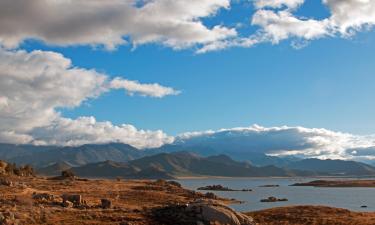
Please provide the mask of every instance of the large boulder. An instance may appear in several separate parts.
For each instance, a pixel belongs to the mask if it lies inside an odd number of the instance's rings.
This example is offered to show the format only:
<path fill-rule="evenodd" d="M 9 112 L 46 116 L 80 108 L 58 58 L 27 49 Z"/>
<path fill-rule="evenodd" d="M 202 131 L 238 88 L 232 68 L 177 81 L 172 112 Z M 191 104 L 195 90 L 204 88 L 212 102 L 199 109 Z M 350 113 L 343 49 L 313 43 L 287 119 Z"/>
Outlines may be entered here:
<path fill-rule="evenodd" d="M 245 215 L 237 212 L 226 206 L 220 203 L 212 201 L 198 201 L 185 205 L 173 205 L 156 209 L 152 213 L 152 220 L 155 221 L 155 224 L 172 225 L 209 225 L 213 224 L 218 225 L 254 225 L 256 224 L 251 217 Z"/>
<path fill-rule="evenodd" d="M 201 202 L 196 202 L 188 205 L 186 209 L 187 212 L 192 212 L 196 214 L 198 218 L 202 219 L 202 222 L 206 222 L 218 224 L 223 225 L 251 225 L 255 224 L 252 218 L 243 214 L 237 212 L 226 206 L 222 204 L 211 201 L 199 201 Z"/>
<path fill-rule="evenodd" d="M 77 194 L 64 194 L 60 197 L 62 197 L 62 203 L 69 202 L 73 203 L 75 207 L 76 206 L 79 206 L 84 204 L 84 202 L 82 196 Z"/>

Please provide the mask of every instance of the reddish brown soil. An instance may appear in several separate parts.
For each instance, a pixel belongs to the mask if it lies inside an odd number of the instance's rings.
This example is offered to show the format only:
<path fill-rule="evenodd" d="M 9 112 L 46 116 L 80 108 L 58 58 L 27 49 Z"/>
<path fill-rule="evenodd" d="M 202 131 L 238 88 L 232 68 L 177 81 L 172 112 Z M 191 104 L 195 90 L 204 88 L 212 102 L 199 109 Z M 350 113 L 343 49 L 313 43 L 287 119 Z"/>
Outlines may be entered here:
<path fill-rule="evenodd" d="M 148 218 L 147 212 L 156 207 L 174 204 L 185 204 L 198 198 L 205 198 L 202 194 L 193 192 L 165 182 L 161 182 L 130 180 L 121 181 L 111 180 L 89 180 L 85 181 L 55 180 L 48 180 L 44 178 L 31 178 L 7 177 L 14 183 L 11 187 L 0 185 L 0 213 L 8 215 L 10 212 L 20 224 L 25 224 L 29 225 L 36 224 L 64 224 L 68 225 L 89 224 L 130 224 L 134 225 L 153 224 Z M 47 193 L 59 196 L 66 193 L 71 194 L 80 194 L 90 208 L 85 209 L 73 208 L 65 208 L 60 205 L 60 199 L 54 202 L 38 202 L 31 197 L 34 192 L 39 193 Z M 113 209 L 102 209 L 98 207 L 102 198 L 109 199 L 112 203 Z M 227 200 L 218 199 L 225 202 Z"/>
<path fill-rule="evenodd" d="M 352 212 L 348 210 L 342 209 L 323 206 L 291 206 L 289 207 L 281 207 L 275 208 L 259 211 L 247 213 L 245 214 L 252 216 L 256 222 L 262 225 L 375 225 L 375 213 L 370 213 Z"/>

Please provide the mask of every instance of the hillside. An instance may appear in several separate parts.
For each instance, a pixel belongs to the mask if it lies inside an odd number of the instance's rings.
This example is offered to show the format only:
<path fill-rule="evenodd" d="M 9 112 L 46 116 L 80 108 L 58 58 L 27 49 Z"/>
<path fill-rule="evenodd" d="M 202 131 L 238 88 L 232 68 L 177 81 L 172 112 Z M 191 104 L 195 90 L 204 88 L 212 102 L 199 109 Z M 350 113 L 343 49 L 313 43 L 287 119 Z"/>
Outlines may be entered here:
<path fill-rule="evenodd" d="M 279 167 L 284 167 L 290 163 L 299 160 L 298 158 L 290 157 L 282 157 L 269 156 L 263 153 L 249 150 L 250 151 L 234 151 L 232 147 L 236 145 L 224 147 L 210 146 L 205 143 L 200 143 L 189 145 L 178 141 L 174 144 L 165 145 L 159 148 L 149 149 L 146 150 L 147 152 L 160 153 L 164 152 L 169 153 L 182 151 L 193 152 L 199 155 L 204 156 L 208 156 L 224 154 L 229 155 L 235 160 L 246 161 L 250 163 L 255 166 L 264 166 L 273 165 Z M 248 149 L 246 146 L 244 149 Z"/>
<path fill-rule="evenodd" d="M 353 175 L 358 175 L 362 176 L 367 175 L 375 175 L 375 167 L 359 162 L 351 161 L 337 160 L 333 160 L 307 159 L 294 162 L 288 164 L 287 167 L 293 169 L 310 171 L 321 172 L 327 173 L 331 175 L 346 175 L 344 176 Z"/>
<path fill-rule="evenodd" d="M 56 176 L 61 174 L 61 171 L 68 170 L 72 168 L 72 166 L 64 161 L 62 161 L 60 162 L 54 163 L 48 166 L 41 168 L 37 169 L 36 173 L 40 175 L 51 176 Z"/>
<path fill-rule="evenodd" d="M 108 160 L 120 162 L 124 162 L 145 156 L 146 152 L 137 149 L 127 144 L 113 143 L 109 144 L 85 145 L 74 147 L 39 146 L 21 145 L 0 144 L 0 159 L 19 164 L 30 164 L 36 167 L 44 167 L 63 160 L 67 163 L 73 166 L 78 166 L 96 162 L 100 162 Z"/>
<path fill-rule="evenodd" d="M 176 176 L 196 175 L 217 176 L 242 177 L 276 176 L 293 176 L 316 175 L 314 172 L 308 172 L 279 168 L 274 166 L 256 167 L 248 163 L 240 162 L 235 161 L 229 157 L 224 155 L 206 157 L 202 157 L 192 153 L 186 152 L 177 152 L 168 154 L 164 153 L 146 157 L 131 161 L 129 164 L 141 169 L 147 168 L 153 166 Z"/>
<path fill-rule="evenodd" d="M 75 174 L 81 177 L 98 178 L 123 178 L 146 179 L 172 179 L 175 178 L 164 171 L 154 167 L 150 166 L 143 168 L 139 168 L 127 163 L 122 163 L 110 161 L 104 161 L 106 162 L 93 163 L 78 167 L 71 168 L 71 170 Z"/>
<path fill-rule="evenodd" d="M 316 173 L 296 170 L 285 169 L 273 166 L 257 167 L 245 162 L 238 162 L 225 155 L 221 155 L 206 157 L 199 156 L 193 153 L 185 152 L 176 152 L 174 153 L 162 153 L 151 156 L 147 156 L 142 158 L 125 163 L 110 161 L 91 163 L 81 166 L 69 168 L 76 174 L 81 177 L 100 178 L 114 178 L 118 177 L 140 179 L 172 179 L 181 176 L 215 176 L 238 177 L 285 176 L 308 176 L 317 175 Z M 65 169 L 69 169 L 67 165 L 59 163 L 39 169 L 38 173 L 42 175 L 54 175 L 58 174 Z"/>
<path fill-rule="evenodd" d="M 188 146 L 173 144 L 164 146 L 159 148 L 140 150 L 129 145 L 117 143 L 112 143 L 108 144 L 96 144 L 73 147 L 43 146 L 0 144 L 0 159 L 20 165 L 31 164 L 40 174 L 47 175 L 56 175 L 60 170 L 72 167 L 78 167 L 90 164 L 108 161 L 117 162 L 127 162 L 132 161 L 133 166 L 145 169 L 145 167 L 152 166 L 153 170 L 160 170 L 179 175 L 201 174 L 210 175 L 215 174 L 220 163 L 224 163 L 226 169 L 221 172 L 226 176 L 231 176 L 237 174 L 236 176 L 248 176 L 249 172 L 253 176 L 279 176 L 296 175 L 294 170 L 310 172 L 301 175 L 308 175 L 315 174 L 341 176 L 362 176 L 375 175 L 375 167 L 369 165 L 364 163 L 352 161 L 334 160 L 307 159 L 289 158 L 282 158 L 271 156 L 256 152 L 235 152 L 231 150 L 224 151 L 224 147 L 217 149 L 207 146 L 200 145 L 194 146 Z M 264 168 L 261 173 L 257 167 Z M 230 158 L 224 155 L 230 155 Z"/>

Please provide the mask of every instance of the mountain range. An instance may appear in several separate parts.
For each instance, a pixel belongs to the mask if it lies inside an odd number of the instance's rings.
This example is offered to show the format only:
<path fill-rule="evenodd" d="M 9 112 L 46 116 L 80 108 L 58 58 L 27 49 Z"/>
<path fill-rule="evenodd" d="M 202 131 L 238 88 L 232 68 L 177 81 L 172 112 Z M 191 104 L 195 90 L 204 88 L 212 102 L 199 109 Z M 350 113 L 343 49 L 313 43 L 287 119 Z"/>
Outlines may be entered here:
<path fill-rule="evenodd" d="M 117 177 L 130 178 L 149 178 L 147 179 L 159 178 L 170 179 L 175 177 L 190 176 L 213 176 L 236 177 L 250 177 L 281 176 L 285 177 L 296 176 L 314 176 L 319 174 L 312 171 L 306 171 L 283 168 L 272 166 L 257 167 L 245 162 L 238 162 L 225 155 L 220 155 L 207 157 L 203 157 L 189 152 L 176 152 L 172 153 L 162 153 L 130 161 L 126 163 L 107 161 L 87 164 L 82 166 L 68 168 L 80 177 L 113 178 Z M 56 163 L 56 164 L 43 168 L 37 171 L 40 175 L 58 175 L 56 168 L 68 169 L 66 163 Z"/>
<path fill-rule="evenodd" d="M 338 160 L 301 159 L 293 157 L 283 158 L 267 155 L 257 152 L 238 152 L 228 149 L 226 153 L 222 152 L 228 147 L 216 149 L 212 146 L 196 145 L 189 146 L 174 144 L 163 146 L 159 148 L 140 150 L 129 145 L 117 143 L 96 145 L 92 144 L 73 147 L 41 146 L 23 145 L 0 144 L 0 159 L 22 165 L 29 164 L 38 169 L 42 174 L 55 175 L 62 170 L 72 168 L 85 176 L 91 174 L 84 172 L 86 167 L 98 168 L 108 166 L 113 173 L 112 177 L 125 174 L 124 177 L 150 177 L 154 176 L 166 177 L 192 175 L 227 176 L 292 176 L 313 175 L 368 176 L 375 175 L 375 167 L 361 162 Z M 95 169 L 100 176 L 108 177 L 110 174 L 100 174 L 101 172 Z"/>

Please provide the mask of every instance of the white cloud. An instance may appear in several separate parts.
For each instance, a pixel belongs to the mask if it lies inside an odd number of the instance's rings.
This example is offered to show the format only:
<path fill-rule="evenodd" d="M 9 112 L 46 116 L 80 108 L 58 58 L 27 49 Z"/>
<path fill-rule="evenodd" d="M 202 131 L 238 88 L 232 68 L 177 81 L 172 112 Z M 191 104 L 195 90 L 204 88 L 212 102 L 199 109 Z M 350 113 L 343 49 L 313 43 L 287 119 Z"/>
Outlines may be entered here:
<path fill-rule="evenodd" d="M 368 156 L 374 157 L 375 153 L 375 136 L 365 136 L 355 135 L 347 133 L 337 132 L 325 129 L 281 126 L 283 127 L 272 127 L 268 128 L 256 125 L 248 127 L 243 127 L 228 129 L 223 129 L 216 131 L 209 130 L 209 131 L 185 133 L 176 137 L 175 143 L 191 146 L 197 145 L 211 147 L 217 151 L 221 151 L 228 154 L 232 152 L 261 152 L 278 156 L 287 155 L 294 155 L 304 157 L 333 158 L 340 159 L 356 159 L 360 156 L 361 158 Z M 363 151 L 360 149 L 367 149 L 367 152 Z M 357 154 L 354 150 L 358 150 Z"/>
<path fill-rule="evenodd" d="M 262 28 L 262 32 L 266 36 L 268 40 L 275 44 L 282 40 L 287 39 L 293 37 L 302 38 L 308 40 L 315 39 L 330 35 L 329 27 L 330 21 L 326 19 L 320 21 L 312 19 L 299 19 L 294 16 L 291 12 L 285 11 L 275 12 L 271 10 L 258 10 L 253 16 L 252 21 L 252 25 L 257 25 Z"/>
<path fill-rule="evenodd" d="M 306 40 L 311 40 L 329 36 L 340 36 L 347 37 L 353 35 L 358 31 L 375 25 L 375 1 L 369 0 L 323 0 L 322 2 L 327 5 L 331 15 L 324 19 L 320 20 L 293 15 L 293 11 L 305 2 L 304 0 L 300 1 L 296 0 L 286 1 L 260 0 L 255 2 L 255 6 L 259 8 L 252 17 L 252 24 L 260 26 L 261 31 L 269 42 L 278 43 L 279 41 L 291 38 L 300 38 Z M 270 7 L 275 9 L 262 9 L 265 7 Z M 287 7 L 283 9 L 280 9 L 282 5 Z"/>
<path fill-rule="evenodd" d="M 356 30 L 357 32 L 368 26 L 375 26 L 375 1 L 371 0 L 322 0 L 329 8 L 332 14 L 330 18 L 335 28 L 340 33 L 345 36 L 354 34 Z"/>
<path fill-rule="evenodd" d="M 135 45 L 157 42 L 177 49 L 190 47 L 197 44 L 202 45 L 229 38 L 236 35 L 236 30 L 219 25 L 208 27 L 202 23 L 201 18 L 208 17 L 216 14 L 219 9 L 229 9 L 230 0 L 161 0 L 143 1 L 143 5 L 140 0 L 108 0 L 104 1 L 96 0 L 35 0 L 31 1 L 19 0 L 1 0 L 0 5 L 0 43 L 9 48 L 13 48 L 19 45 L 22 41 L 32 38 L 41 40 L 49 44 L 58 45 L 104 45 L 107 49 L 112 49 L 129 41 Z"/>
<path fill-rule="evenodd" d="M 48 44 L 65 46 L 72 45 L 85 45 L 104 46 L 108 49 L 113 49 L 120 45 L 129 43 L 135 46 L 151 43 L 158 43 L 176 49 L 183 49 L 197 46 L 197 53 L 203 53 L 233 47 L 250 47 L 263 42 L 271 42 L 275 44 L 290 38 L 310 40 L 334 36 L 348 37 L 353 35 L 357 32 L 372 27 L 375 23 L 375 2 L 371 0 L 320 0 L 328 9 L 331 15 L 323 19 L 317 19 L 296 14 L 297 9 L 304 4 L 306 0 L 253 0 L 256 12 L 252 15 L 251 24 L 260 28 L 254 33 L 248 36 L 240 35 L 235 27 L 224 26 L 225 20 L 220 24 L 205 25 L 203 20 L 216 15 L 221 10 L 230 10 L 231 0 L 155 0 L 147 1 L 131 0 L 127 1 L 121 0 L 78 0 L 74 1 L 50 0 L 36 0 L 32 1 L 18 0 L 2 0 L 0 4 L 0 44 L 8 48 L 15 48 L 26 39 L 34 39 L 41 40 Z M 300 47 L 304 45 L 296 45 L 293 41 L 293 46 Z"/>
<path fill-rule="evenodd" d="M 137 94 L 144 96 L 158 97 L 159 98 L 169 95 L 176 95 L 180 94 L 180 91 L 174 90 L 173 88 L 167 87 L 162 86 L 156 83 L 150 84 L 142 84 L 137 81 L 125 80 L 121 78 L 114 78 L 110 83 L 110 88 L 115 89 L 125 89 L 130 95 Z"/>
<path fill-rule="evenodd" d="M 107 75 L 91 70 L 84 69 L 72 66 L 71 61 L 60 54 L 54 52 L 36 51 L 29 52 L 23 51 L 9 51 L 0 49 L 0 141 L 14 143 L 53 143 L 53 140 L 46 135 L 46 141 L 40 136 L 34 136 L 37 129 L 39 134 L 44 130 L 49 130 L 51 137 L 55 137 L 56 144 L 75 144 L 84 143 L 87 136 L 87 142 L 119 141 L 127 143 L 131 142 L 136 146 L 156 146 L 169 139 L 159 131 L 139 131 L 129 125 L 115 126 L 107 122 L 103 123 L 94 121 L 89 128 L 86 118 L 82 118 L 75 120 L 66 119 L 61 117 L 58 108 L 73 108 L 79 106 L 86 100 L 95 98 L 112 89 L 122 88 L 132 94 L 155 97 L 161 97 L 179 92 L 171 88 L 162 86 L 158 84 L 144 84 L 119 78 L 113 83 Z M 130 83 L 130 85 L 114 86 L 116 82 L 123 83 Z M 82 126 L 81 133 L 78 132 L 78 126 Z M 108 132 L 107 137 L 102 131 Z M 66 134 L 57 132 L 67 132 Z M 95 133 L 99 137 L 94 137 Z"/>
<path fill-rule="evenodd" d="M 133 125 L 124 124 L 116 126 L 109 122 L 97 122 L 94 117 L 81 117 L 74 120 L 66 118 L 59 118 L 47 126 L 34 129 L 32 133 L 34 143 L 46 145 L 62 145 L 77 146 L 85 144 L 119 142 L 129 144 L 137 148 L 158 147 L 173 142 L 173 137 L 167 135 L 160 130 L 155 131 L 143 130 L 137 130 Z"/>
<path fill-rule="evenodd" d="M 305 0 L 255 0 L 254 3 L 255 7 L 259 9 L 260 8 L 270 7 L 271 8 L 281 8 L 284 6 L 288 7 L 286 8 L 292 9 L 296 8 L 304 3 Z"/>
<path fill-rule="evenodd" d="M 220 50 L 232 47 L 251 47 L 260 43 L 270 42 L 277 45 L 280 41 L 291 39 L 293 47 L 298 48 L 306 46 L 309 41 L 329 37 L 342 37 L 347 38 L 352 36 L 361 31 L 371 29 L 375 24 L 375 1 L 371 0 L 324 0 L 320 1 L 328 8 L 330 14 L 328 17 L 321 19 L 296 15 L 297 9 L 305 3 L 305 0 L 255 0 L 254 5 L 256 10 L 251 19 L 251 25 L 256 26 L 259 28 L 255 33 L 245 37 L 241 37 L 240 33 L 237 37 L 217 41 L 206 45 L 199 49 L 197 53 L 203 53 Z"/>

